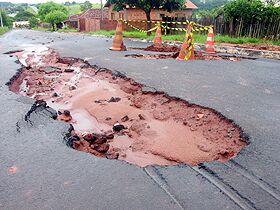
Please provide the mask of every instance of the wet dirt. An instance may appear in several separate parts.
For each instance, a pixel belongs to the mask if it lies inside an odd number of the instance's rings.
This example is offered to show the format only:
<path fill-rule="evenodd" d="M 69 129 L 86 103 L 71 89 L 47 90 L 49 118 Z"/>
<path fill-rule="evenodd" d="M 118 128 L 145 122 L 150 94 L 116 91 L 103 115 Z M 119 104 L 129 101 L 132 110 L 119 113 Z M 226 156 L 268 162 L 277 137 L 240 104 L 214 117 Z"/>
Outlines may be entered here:
<path fill-rule="evenodd" d="M 150 45 L 152 46 L 149 46 L 145 48 L 131 48 L 129 49 L 136 50 L 142 50 L 146 51 L 159 52 L 179 52 L 180 50 L 180 48 L 174 45 L 164 45 L 161 47 L 155 47 L 154 45 Z"/>
<path fill-rule="evenodd" d="M 241 48 L 251 49 L 260 50 L 276 51 L 280 51 L 280 46 L 276 45 L 262 44 L 233 44 L 225 43 L 221 43 L 222 46 L 236 47 Z"/>
<path fill-rule="evenodd" d="M 33 51 L 27 50 L 15 53 L 23 65 L 22 69 L 18 75 L 12 79 L 9 86 L 11 91 L 39 100 L 45 100 L 47 104 L 58 112 L 58 120 L 72 124 L 74 128 L 67 140 L 69 145 L 77 150 L 90 153 L 99 157 L 122 160 L 142 167 L 155 164 L 160 165 L 175 165 L 181 163 L 195 165 L 202 162 L 215 160 L 226 161 L 236 156 L 243 147 L 247 145 L 247 138 L 243 133 L 241 128 L 233 122 L 212 109 L 189 103 L 181 99 L 172 97 L 160 92 L 145 92 L 142 85 L 130 79 L 105 69 L 100 70 L 79 59 L 71 58 L 62 58 L 52 49 L 40 49 Z"/>
<path fill-rule="evenodd" d="M 201 52 L 195 52 L 195 59 L 193 60 L 219 60 L 236 61 L 240 61 L 244 59 L 253 60 L 255 60 L 255 58 L 244 57 L 240 56 L 226 55 L 210 54 L 206 54 Z M 147 59 L 175 59 L 178 57 L 179 53 L 177 51 L 176 53 L 166 54 L 129 54 L 124 56 L 127 57 L 138 58 Z"/>

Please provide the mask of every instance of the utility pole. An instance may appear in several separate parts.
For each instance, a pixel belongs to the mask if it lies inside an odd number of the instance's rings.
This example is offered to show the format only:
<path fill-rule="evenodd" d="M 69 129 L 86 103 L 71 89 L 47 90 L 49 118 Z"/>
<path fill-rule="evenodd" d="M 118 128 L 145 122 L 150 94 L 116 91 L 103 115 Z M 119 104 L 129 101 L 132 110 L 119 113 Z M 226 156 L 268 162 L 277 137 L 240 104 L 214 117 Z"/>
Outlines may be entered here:
<path fill-rule="evenodd" d="M 103 4 L 102 0 L 101 1 L 101 20 L 103 20 Z"/>
<path fill-rule="evenodd" d="M 2 10 L 0 8 L 0 18 L 1 26 L 3 29 L 3 21 L 2 14 Z"/>

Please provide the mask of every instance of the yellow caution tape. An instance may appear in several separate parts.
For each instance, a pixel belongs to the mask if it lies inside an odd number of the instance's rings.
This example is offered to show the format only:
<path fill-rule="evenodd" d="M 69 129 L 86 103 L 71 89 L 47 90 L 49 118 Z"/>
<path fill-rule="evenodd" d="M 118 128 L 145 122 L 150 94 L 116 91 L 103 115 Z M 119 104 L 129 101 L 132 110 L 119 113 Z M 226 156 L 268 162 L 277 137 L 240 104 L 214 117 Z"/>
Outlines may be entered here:
<path fill-rule="evenodd" d="M 194 26 L 199 27 L 201 31 L 201 28 L 204 28 L 204 30 L 209 30 L 209 28 L 213 28 L 212 24 L 211 26 L 204 26 L 200 24 L 196 23 L 192 21 L 187 20 L 182 22 L 170 21 L 172 22 L 168 21 L 155 21 L 139 20 L 122 20 L 122 19 L 120 20 L 126 22 L 130 22 L 147 23 L 154 23 L 169 24 L 173 24 L 186 25 L 190 24 Z"/>
<path fill-rule="evenodd" d="M 185 58 L 183 59 L 188 60 L 189 60 L 189 59 L 191 56 L 193 47 L 194 47 L 193 33 L 190 33 L 189 37 L 188 38 L 188 43 L 189 47 L 188 48 L 188 52 L 186 54 Z"/>
<path fill-rule="evenodd" d="M 155 27 L 148 30 L 144 30 L 136 27 L 124 20 L 123 22 L 129 26 L 130 27 L 134 29 L 143 33 L 151 32 L 157 29 L 158 26 L 155 26 Z"/>
<path fill-rule="evenodd" d="M 211 27 L 212 28 L 211 26 L 205 26 L 207 27 L 202 27 L 198 28 L 194 27 L 192 29 L 193 32 L 208 31 Z M 166 26 L 162 26 L 162 28 L 176 31 L 187 32 L 187 29 L 183 28 L 175 28 Z"/>

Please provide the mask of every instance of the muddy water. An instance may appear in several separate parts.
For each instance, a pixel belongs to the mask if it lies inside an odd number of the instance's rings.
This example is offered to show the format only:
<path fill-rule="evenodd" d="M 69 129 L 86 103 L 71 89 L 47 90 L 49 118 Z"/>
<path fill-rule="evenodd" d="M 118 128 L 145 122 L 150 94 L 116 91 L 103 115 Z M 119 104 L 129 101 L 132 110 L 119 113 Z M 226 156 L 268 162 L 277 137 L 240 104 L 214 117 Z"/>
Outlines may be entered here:
<path fill-rule="evenodd" d="M 52 49 L 38 53 L 34 56 L 30 51 L 18 53 L 19 60 L 23 60 L 24 64 L 32 68 L 24 69 L 22 73 L 10 86 L 12 91 L 40 100 L 44 100 L 53 108 L 62 113 L 65 109 L 71 112 L 70 116 L 59 115 L 58 119 L 67 121 L 73 125 L 75 129 L 74 135 L 81 139 L 72 145 L 76 149 L 102 157 L 123 160 L 143 167 L 151 164 L 166 165 L 172 165 L 180 163 L 186 163 L 194 165 L 202 162 L 216 160 L 225 161 L 235 156 L 246 144 L 246 140 L 241 134 L 240 128 L 213 110 L 196 105 L 192 105 L 180 100 L 158 93 L 143 93 L 140 84 L 126 78 L 118 78 L 108 71 L 97 71 L 80 60 L 63 59 L 63 63 Z M 104 134 L 112 133 L 115 138 L 106 140 L 98 145 L 87 140 L 84 136 L 91 133 L 98 134 Z M 118 122 L 124 125 L 125 129 L 119 132 L 113 132 L 112 127 Z M 105 146 L 109 144 L 108 150 L 101 152 L 95 147 Z"/>

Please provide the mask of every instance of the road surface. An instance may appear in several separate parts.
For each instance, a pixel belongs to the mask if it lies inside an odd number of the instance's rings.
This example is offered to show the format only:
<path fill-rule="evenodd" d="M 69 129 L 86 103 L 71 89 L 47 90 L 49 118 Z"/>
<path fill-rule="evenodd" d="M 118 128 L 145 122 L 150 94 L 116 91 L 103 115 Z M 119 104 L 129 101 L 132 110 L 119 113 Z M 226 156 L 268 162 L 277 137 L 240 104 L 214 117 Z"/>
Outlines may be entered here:
<path fill-rule="evenodd" d="M 218 209 L 279 209 L 280 201 L 280 61 L 267 59 L 243 60 L 239 62 L 221 61 L 178 61 L 170 59 L 162 60 L 148 60 L 123 57 L 127 54 L 137 53 L 137 51 L 113 52 L 108 50 L 112 42 L 111 38 L 92 37 L 83 35 L 52 33 L 24 30 L 14 30 L 0 37 L 0 117 L 0 137 L 1 141 L 0 154 L 0 209 L 6 210 L 21 209 L 167 209 L 187 209 L 191 210 Z M 217 162 L 204 163 L 194 167 L 183 164 L 169 167 L 151 166 L 142 168 L 119 161 L 101 159 L 89 154 L 73 150 L 65 145 L 62 138 L 69 128 L 66 124 L 52 120 L 47 112 L 41 111 L 31 114 L 30 122 L 26 123 L 23 118 L 33 104 L 32 100 L 10 92 L 6 84 L 20 67 L 15 58 L 2 53 L 12 50 L 22 49 L 29 46 L 42 46 L 42 45 L 56 49 L 60 55 L 86 59 L 93 65 L 119 71 L 152 89 L 164 91 L 170 95 L 179 97 L 191 102 L 215 109 L 241 126 L 250 137 L 250 144 L 235 158 L 225 163 Z M 126 47 L 145 47 L 148 43 L 125 40 Z"/>

